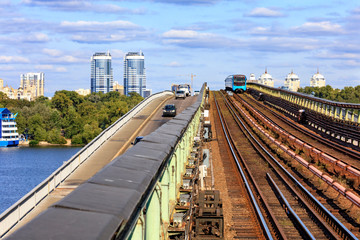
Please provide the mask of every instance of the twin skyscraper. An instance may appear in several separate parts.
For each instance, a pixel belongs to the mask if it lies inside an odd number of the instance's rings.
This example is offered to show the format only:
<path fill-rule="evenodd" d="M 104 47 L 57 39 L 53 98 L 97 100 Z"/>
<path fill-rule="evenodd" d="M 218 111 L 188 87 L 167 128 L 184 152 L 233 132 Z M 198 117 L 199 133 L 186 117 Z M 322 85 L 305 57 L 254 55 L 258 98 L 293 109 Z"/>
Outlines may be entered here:
<path fill-rule="evenodd" d="M 124 57 L 124 94 L 127 95 L 131 92 L 135 92 L 146 98 L 150 91 L 146 89 L 146 77 L 144 59 L 144 55 L 141 51 L 139 52 L 131 52 L 127 53 Z M 101 92 L 105 93 L 113 91 L 113 70 L 111 62 L 112 58 L 109 52 L 105 53 L 96 53 L 92 56 L 91 61 L 91 92 Z"/>

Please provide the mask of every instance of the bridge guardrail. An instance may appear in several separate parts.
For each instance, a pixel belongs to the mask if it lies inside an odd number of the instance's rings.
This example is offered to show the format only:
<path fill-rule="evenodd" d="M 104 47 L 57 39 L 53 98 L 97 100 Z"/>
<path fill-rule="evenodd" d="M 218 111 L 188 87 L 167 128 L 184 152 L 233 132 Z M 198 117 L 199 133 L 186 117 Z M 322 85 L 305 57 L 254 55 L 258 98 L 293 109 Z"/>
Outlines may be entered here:
<path fill-rule="evenodd" d="M 191 150 L 194 136 L 198 133 L 201 113 L 204 102 L 205 88 L 205 83 L 201 93 L 194 104 L 147 136 L 143 140 L 115 159 L 78 188 L 61 200 L 53 205 L 17 231 L 8 237 L 8 239 L 50 239 L 54 238 L 63 239 L 154 239 L 161 233 L 167 235 L 165 227 L 160 224 L 169 223 L 171 213 L 174 208 L 181 181 L 181 176 L 185 170 L 186 161 Z M 147 227 L 139 224 L 139 220 L 143 224 L 148 223 Z M 160 200 L 164 204 L 160 210 Z"/>
<path fill-rule="evenodd" d="M 118 129 L 128 122 L 131 118 L 146 106 L 153 100 L 161 96 L 173 94 L 171 91 L 164 91 L 152 95 L 145 99 L 107 128 L 98 135 L 98 136 L 85 146 L 77 153 L 56 170 L 47 178 L 14 204 L 6 210 L 0 216 L 0 239 L 23 218 L 40 202 L 48 195 L 61 183 L 75 170 L 85 161 L 106 141 L 116 133 Z"/>
<path fill-rule="evenodd" d="M 360 104 L 352 103 L 337 102 L 321 98 L 316 97 L 302 93 L 271 87 L 264 85 L 256 83 L 249 83 L 247 87 L 263 92 L 272 96 L 277 97 L 296 104 L 302 107 L 326 116 L 331 117 L 338 120 L 342 120 L 354 123 L 360 124 Z"/>

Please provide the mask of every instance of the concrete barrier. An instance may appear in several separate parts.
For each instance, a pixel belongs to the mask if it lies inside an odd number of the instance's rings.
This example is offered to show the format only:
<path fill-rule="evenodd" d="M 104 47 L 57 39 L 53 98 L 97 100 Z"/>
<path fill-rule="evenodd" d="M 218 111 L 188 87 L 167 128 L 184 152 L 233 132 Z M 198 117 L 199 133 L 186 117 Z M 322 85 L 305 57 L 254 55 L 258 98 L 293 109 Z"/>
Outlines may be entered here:
<path fill-rule="evenodd" d="M 46 179 L 0 215 L 0 239 L 25 216 L 42 200 L 50 193 L 84 162 L 102 145 L 120 129 L 125 124 L 152 101 L 157 98 L 167 95 L 172 95 L 172 91 L 165 91 L 151 95 L 145 99 L 110 126 L 98 135 L 98 136 L 85 146 L 77 153 L 67 161 Z"/>

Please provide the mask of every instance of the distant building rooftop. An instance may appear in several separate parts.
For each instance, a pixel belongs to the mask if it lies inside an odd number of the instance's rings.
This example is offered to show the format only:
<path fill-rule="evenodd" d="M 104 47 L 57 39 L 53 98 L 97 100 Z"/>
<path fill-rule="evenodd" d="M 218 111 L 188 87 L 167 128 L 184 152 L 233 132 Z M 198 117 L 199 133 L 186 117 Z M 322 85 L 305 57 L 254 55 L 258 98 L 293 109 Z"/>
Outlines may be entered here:
<path fill-rule="evenodd" d="M 94 56 L 111 56 L 110 52 L 105 52 L 107 53 L 103 52 L 98 52 L 93 55 Z"/>

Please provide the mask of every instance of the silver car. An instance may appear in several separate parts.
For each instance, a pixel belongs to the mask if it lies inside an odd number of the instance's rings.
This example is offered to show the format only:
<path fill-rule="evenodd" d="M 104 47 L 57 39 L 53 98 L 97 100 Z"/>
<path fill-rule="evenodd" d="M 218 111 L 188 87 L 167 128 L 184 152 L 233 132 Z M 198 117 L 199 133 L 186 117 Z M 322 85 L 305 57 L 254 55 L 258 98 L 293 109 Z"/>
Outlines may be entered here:
<path fill-rule="evenodd" d="M 185 91 L 181 90 L 177 90 L 179 91 L 176 91 L 175 96 L 176 100 L 177 98 L 181 98 L 185 99 L 186 98 L 186 94 Z"/>

